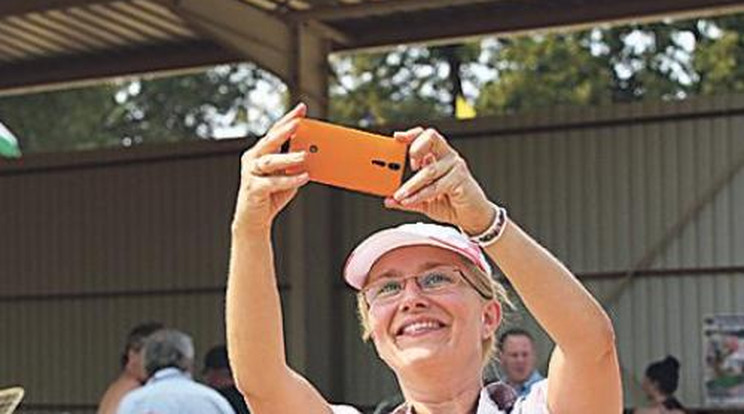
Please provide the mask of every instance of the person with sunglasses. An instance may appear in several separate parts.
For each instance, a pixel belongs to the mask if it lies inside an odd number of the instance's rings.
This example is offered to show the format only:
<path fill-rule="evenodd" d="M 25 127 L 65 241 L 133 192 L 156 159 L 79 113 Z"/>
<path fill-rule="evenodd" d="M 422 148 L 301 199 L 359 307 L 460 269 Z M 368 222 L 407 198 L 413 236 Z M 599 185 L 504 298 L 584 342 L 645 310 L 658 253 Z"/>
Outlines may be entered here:
<path fill-rule="evenodd" d="M 416 173 L 383 203 L 387 208 L 416 212 L 445 225 L 417 223 L 382 230 L 366 238 L 350 255 L 343 270 L 346 282 L 358 291 L 357 300 L 364 338 L 372 341 L 381 359 L 393 370 L 405 401 L 394 414 L 544 414 L 612 414 L 622 412 L 620 373 L 612 324 L 604 310 L 568 269 L 508 218 L 505 210 L 490 201 L 468 169 L 464 160 L 436 130 L 417 127 L 393 136 L 407 145 L 411 169 Z M 228 347 L 237 385 L 255 413 L 359 413 L 350 406 L 332 406 L 309 382 L 286 364 L 280 301 L 276 284 L 271 229 L 275 217 L 310 179 L 306 172 L 289 175 L 284 170 L 302 171 L 305 153 L 280 153 L 281 145 L 291 138 L 307 108 L 301 103 L 275 124 L 241 159 L 241 181 L 234 212 L 226 313 Z M 486 255 L 497 264 L 536 319 L 555 342 L 546 381 L 536 384 L 527 396 L 517 398 L 511 387 L 501 383 L 483 384 L 482 371 L 494 351 L 495 336 L 508 301 L 503 287 L 495 280 Z"/>

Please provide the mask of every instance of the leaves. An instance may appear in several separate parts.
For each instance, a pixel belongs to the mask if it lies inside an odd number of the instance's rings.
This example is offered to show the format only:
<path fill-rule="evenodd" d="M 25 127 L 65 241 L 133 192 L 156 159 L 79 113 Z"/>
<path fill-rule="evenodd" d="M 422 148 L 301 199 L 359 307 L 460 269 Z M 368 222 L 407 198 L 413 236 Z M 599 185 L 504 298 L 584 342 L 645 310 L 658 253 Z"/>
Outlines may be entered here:
<path fill-rule="evenodd" d="M 364 124 L 394 122 L 407 122 L 451 115 L 455 97 L 461 93 L 475 103 L 478 115 L 508 113 L 548 108 L 557 105 L 596 105 L 652 99 L 663 100 L 681 99 L 698 94 L 725 93 L 744 89 L 744 15 L 730 15 L 716 18 L 613 27 L 574 32 L 500 39 L 491 38 L 477 42 L 439 47 L 401 47 L 390 52 L 345 57 L 334 63 L 336 83 L 332 89 L 332 117 L 339 122 Z"/>
<path fill-rule="evenodd" d="M 665 100 L 680 99 L 699 94 L 727 93 L 744 91 L 744 14 L 705 19 L 597 28 L 590 30 L 499 39 L 488 38 L 463 44 L 427 47 L 402 46 L 386 52 L 331 56 L 330 118 L 337 122 L 361 126 L 389 123 L 414 124 L 422 120 L 454 116 L 458 96 L 474 107 L 479 115 L 511 113 L 565 105 L 597 105 L 653 99 Z M 62 151 L 157 142 L 168 142 L 263 133 L 285 108 L 288 95 L 286 84 L 251 63 L 216 67 L 204 72 L 166 78 L 119 81 L 88 88 L 0 98 L 0 118 L 17 135 L 22 152 Z"/>
<path fill-rule="evenodd" d="M 219 133 L 235 136 L 250 134 L 262 134 L 283 111 L 283 103 L 286 87 L 275 77 L 251 64 L 212 67 L 206 72 L 165 78 L 128 80 L 109 83 L 93 87 L 8 97 L 0 99 L 0 117 L 16 134 L 24 153 L 52 151 L 65 151 L 115 146 L 129 146 L 138 144 L 215 138 Z"/>

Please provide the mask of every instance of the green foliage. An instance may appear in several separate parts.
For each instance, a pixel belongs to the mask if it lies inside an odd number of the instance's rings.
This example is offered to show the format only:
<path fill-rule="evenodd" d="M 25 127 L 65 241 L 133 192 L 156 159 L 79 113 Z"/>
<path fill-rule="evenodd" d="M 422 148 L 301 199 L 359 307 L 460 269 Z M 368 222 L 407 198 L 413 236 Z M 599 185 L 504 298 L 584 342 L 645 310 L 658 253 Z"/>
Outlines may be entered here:
<path fill-rule="evenodd" d="M 399 47 L 389 52 L 331 56 L 330 119 L 347 124 L 415 123 L 421 120 L 453 116 L 457 96 L 465 97 L 481 115 L 527 111 L 559 105 L 596 105 L 652 99 L 671 100 L 697 95 L 744 91 L 744 15 L 733 15 L 716 18 L 603 28 L 574 32 L 501 39 L 492 38 L 455 45 L 428 47 Z M 23 152 L 60 151 L 101 147 L 212 138 L 221 135 L 261 134 L 286 106 L 287 88 L 276 78 L 250 64 L 217 67 L 202 73 L 150 80 L 138 80 L 107 84 L 98 87 L 1 98 L 0 117 L 17 136 Z"/>
<path fill-rule="evenodd" d="M 577 104 L 582 105 L 606 103 L 610 101 L 610 92 L 613 81 L 612 71 L 599 56 L 595 56 L 590 52 L 587 39 L 590 33 L 583 32 L 575 34 L 527 37 L 501 41 L 491 48 L 496 59 L 493 63 L 498 71 L 498 77 L 484 84 L 476 105 L 479 111 L 491 113 L 513 112 L 555 105 L 564 105 Z"/>
<path fill-rule="evenodd" d="M 698 87 L 699 93 L 708 94 L 739 92 L 744 91 L 744 16 L 740 15 L 723 17 L 715 21 L 715 25 L 701 23 L 702 31 L 708 31 L 709 35 L 700 39 L 699 47 L 695 49 L 694 70 L 700 74 L 700 78 Z"/>
<path fill-rule="evenodd" d="M 120 139 L 107 128 L 108 114 L 117 107 L 114 97 L 115 88 L 109 84 L 104 86 L 8 97 L 0 99 L 0 118 L 17 137 L 23 153 L 43 151 L 82 149 L 119 144 Z"/>
<path fill-rule="evenodd" d="M 331 91 L 330 110 L 332 119 L 341 122 L 372 124 L 396 122 L 408 119 L 412 116 L 425 117 L 436 117 L 446 113 L 446 108 L 437 95 L 443 91 L 442 79 L 434 75 L 438 68 L 432 62 L 429 49 L 421 48 L 400 48 L 393 53 L 362 54 L 342 57 L 331 60 L 334 68 Z"/>
<path fill-rule="evenodd" d="M 262 133 L 281 112 L 286 88 L 278 79 L 253 65 L 243 64 L 217 67 L 205 72 L 150 80 L 133 80 L 90 87 L 0 98 L 0 118 L 17 136 L 24 153 L 79 150 L 102 147 L 213 138 L 218 129 L 229 130 L 238 135 Z"/>
<path fill-rule="evenodd" d="M 652 99 L 663 100 L 680 99 L 699 94 L 729 93 L 744 90 L 744 15 L 732 15 L 716 18 L 602 28 L 584 31 L 503 39 L 491 39 L 454 46 L 423 48 L 400 48 L 386 54 L 358 55 L 335 62 L 336 76 L 332 96 L 331 112 L 334 119 L 348 123 L 403 122 L 451 115 L 453 97 L 460 93 L 474 102 L 479 115 L 535 110 L 558 105 L 596 105 Z M 411 53 L 420 59 L 411 59 Z"/>
<path fill-rule="evenodd" d="M 215 136 L 216 130 L 246 123 L 251 120 L 257 121 L 255 126 L 260 130 L 251 132 L 261 132 L 260 118 L 264 118 L 263 124 L 274 115 L 274 111 L 259 102 L 253 102 L 251 94 L 261 82 L 271 84 L 276 94 L 281 92 L 281 84 L 277 79 L 258 69 L 253 65 L 219 66 L 204 73 L 165 78 L 149 81 L 138 81 L 124 85 L 117 93 L 117 101 L 121 104 L 109 115 L 112 130 L 119 136 L 127 138 L 135 143 L 148 142 L 166 142 L 210 138 Z M 250 112 L 259 112 L 252 116 Z"/>

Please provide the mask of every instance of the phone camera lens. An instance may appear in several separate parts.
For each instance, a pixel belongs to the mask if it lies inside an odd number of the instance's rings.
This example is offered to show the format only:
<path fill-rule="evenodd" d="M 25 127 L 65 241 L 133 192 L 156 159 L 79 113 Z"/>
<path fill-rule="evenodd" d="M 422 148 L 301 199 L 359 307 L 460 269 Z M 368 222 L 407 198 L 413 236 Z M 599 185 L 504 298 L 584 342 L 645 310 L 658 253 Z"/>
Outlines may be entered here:
<path fill-rule="evenodd" d="M 318 151 L 318 147 L 315 145 L 310 145 L 309 148 L 309 152 L 312 153 L 317 153 Z"/>
<path fill-rule="evenodd" d="M 388 168 L 394 171 L 397 171 L 401 169 L 401 165 L 397 163 L 389 163 L 388 166 Z"/>

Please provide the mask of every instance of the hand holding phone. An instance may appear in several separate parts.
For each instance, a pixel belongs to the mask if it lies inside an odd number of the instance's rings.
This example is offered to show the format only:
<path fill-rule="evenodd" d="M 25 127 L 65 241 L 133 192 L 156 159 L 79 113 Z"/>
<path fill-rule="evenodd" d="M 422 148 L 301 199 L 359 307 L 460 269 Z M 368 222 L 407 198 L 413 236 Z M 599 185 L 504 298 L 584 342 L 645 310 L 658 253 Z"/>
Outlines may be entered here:
<path fill-rule="evenodd" d="M 393 138 L 306 118 L 301 120 L 294 136 L 290 141 L 289 151 L 306 151 L 305 169 L 309 174 L 311 181 L 384 197 L 391 196 L 401 185 L 405 168 L 407 145 Z"/>

